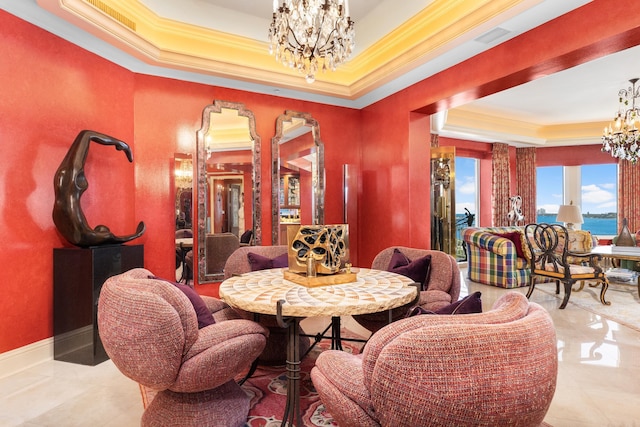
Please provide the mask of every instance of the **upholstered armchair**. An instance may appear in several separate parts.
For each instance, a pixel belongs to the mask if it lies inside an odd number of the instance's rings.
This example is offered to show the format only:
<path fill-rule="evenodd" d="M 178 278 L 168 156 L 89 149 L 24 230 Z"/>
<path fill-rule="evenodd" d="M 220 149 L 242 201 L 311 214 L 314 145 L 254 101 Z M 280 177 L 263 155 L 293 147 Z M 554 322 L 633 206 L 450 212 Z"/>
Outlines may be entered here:
<path fill-rule="evenodd" d="M 277 245 L 275 246 L 243 246 L 236 250 L 227 258 L 224 269 L 224 279 L 230 278 L 230 277 L 248 272 L 253 271 L 249 257 L 249 253 L 257 254 L 268 259 L 273 259 L 284 254 L 287 254 L 287 245 Z"/>
<path fill-rule="evenodd" d="M 232 253 L 227 260 L 224 270 L 224 278 L 226 279 L 233 276 L 257 270 L 281 266 L 283 264 L 269 265 L 269 261 L 288 254 L 287 245 L 276 245 L 274 246 L 247 246 L 241 247 Z M 263 351 L 258 358 L 259 363 L 267 365 L 280 365 L 285 364 L 287 353 L 287 329 L 280 327 L 277 322 L 276 317 L 272 315 L 260 315 L 257 320 L 262 325 L 268 328 L 270 333 L 267 343 Z M 299 346 L 301 355 L 305 353 L 310 346 L 310 338 L 301 335 Z M 253 319 L 255 314 L 244 312 L 243 316 L 249 319 Z M 249 254 L 255 254 L 253 266 Z M 262 256 L 262 263 L 257 260 Z M 303 329 L 299 333 L 304 334 Z M 288 261 L 283 265 L 287 266 Z"/>
<path fill-rule="evenodd" d="M 313 384 L 326 408 L 340 427 L 487 426 L 540 426 L 554 396 L 557 376 L 557 354 L 555 330 L 549 314 L 541 306 L 530 302 L 519 292 L 509 292 L 498 299 L 490 311 L 478 314 L 452 315 L 423 314 L 397 321 L 383 328 L 373 335 L 359 355 L 330 349 L 320 354 L 311 373 Z"/>
<path fill-rule="evenodd" d="M 207 234 L 205 238 L 206 252 L 206 258 L 207 274 L 222 273 L 227 259 L 234 251 L 240 247 L 240 242 L 237 236 L 231 233 L 217 233 L 215 234 Z"/>
<path fill-rule="evenodd" d="M 110 278 L 103 285 L 98 304 L 98 321 L 99 331 L 105 350 L 119 370 L 126 376 L 139 383 L 143 392 L 150 389 L 155 395 L 143 414 L 141 424 L 145 426 L 243 426 L 247 418 L 249 407 L 249 397 L 233 379 L 248 369 L 264 347 L 268 331 L 256 322 L 239 318 L 236 312 L 221 301 L 210 297 L 201 297 L 200 304 L 189 300 L 194 296 L 186 291 L 187 286 L 153 278 L 152 272 L 138 268 Z M 206 327 L 202 322 L 207 311 L 211 317 Z"/>
<path fill-rule="evenodd" d="M 394 246 L 384 249 L 374 257 L 371 268 L 388 271 L 395 250 L 399 250 L 410 261 L 414 261 L 421 257 L 430 256 L 429 271 L 417 304 L 426 310 L 434 311 L 444 307 L 458 300 L 460 292 L 461 280 L 461 273 L 456 261 L 452 256 L 441 251 Z M 385 312 L 353 316 L 357 322 L 370 331 L 375 332 L 389 323 L 389 313 Z M 404 318 L 411 307 L 410 304 L 392 310 L 392 321 Z"/>

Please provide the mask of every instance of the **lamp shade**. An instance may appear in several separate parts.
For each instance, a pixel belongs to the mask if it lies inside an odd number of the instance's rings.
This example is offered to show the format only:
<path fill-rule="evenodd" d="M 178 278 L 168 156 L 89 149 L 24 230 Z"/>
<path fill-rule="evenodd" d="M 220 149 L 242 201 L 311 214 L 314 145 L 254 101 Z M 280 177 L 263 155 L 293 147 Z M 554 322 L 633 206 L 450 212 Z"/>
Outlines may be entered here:
<path fill-rule="evenodd" d="M 569 205 L 560 205 L 557 217 L 557 221 L 567 223 L 568 228 L 572 228 L 572 224 L 580 224 L 584 222 L 581 212 L 580 207 L 576 205 L 571 204 Z"/>

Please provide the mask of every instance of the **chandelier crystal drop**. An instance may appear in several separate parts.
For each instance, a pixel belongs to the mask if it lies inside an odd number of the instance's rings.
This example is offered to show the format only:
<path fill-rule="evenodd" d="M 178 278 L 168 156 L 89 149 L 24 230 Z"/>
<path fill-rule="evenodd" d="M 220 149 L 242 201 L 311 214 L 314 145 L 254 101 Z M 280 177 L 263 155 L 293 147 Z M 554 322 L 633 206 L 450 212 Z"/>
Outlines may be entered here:
<path fill-rule="evenodd" d="M 631 87 L 619 90 L 619 109 L 615 116 L 614 121 L 607 127 L 605 127 L 602 139 L 603 144 L 602 151 L 606 152 L 610 152 L 613 157 L 630 161 L 634 164 L 637 162 L 640 155 L 640 133 L 637 126 L 640 119 L 640 109 L 635 105 L 636 99 L 640 98 L 640 87 L 636 87 L 639 78 L 630 79 Z"/>
<path fill-rule="evenodd" d="M 349 59 L 355 45 L 354 23 L 349 16 L 348 0 L 282 0 L 280 6 L 278 0 L 273 1 L 273 19 L 269 29 L 269 53 L 275 55 L 276 60 L 286 66 L 296 69 L 305 76 L 308 83 L 313 83 L 318 70 L 326 71 L 328 69 L 335 71 L 336 67 Z"/>

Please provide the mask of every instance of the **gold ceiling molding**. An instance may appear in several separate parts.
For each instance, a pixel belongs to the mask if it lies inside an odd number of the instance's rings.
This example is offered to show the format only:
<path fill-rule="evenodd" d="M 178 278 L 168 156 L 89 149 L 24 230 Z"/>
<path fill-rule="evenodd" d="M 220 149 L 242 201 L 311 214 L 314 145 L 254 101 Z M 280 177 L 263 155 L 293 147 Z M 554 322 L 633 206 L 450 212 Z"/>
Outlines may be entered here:
<path fill-rule="evenodd" d="M 86 30 L 147 63 L 223 77 L 353 100 L 381 86 L 411 69 L 435 57 L 439 52 L 479 26 L 502 14 L 540 0 L 435 0 L 419 13 L 395 29 L 334 72 L 319 73 L 314 84 L 307 84 L 303 76 L 294 70 L 284 67 L 268 54 L 267 41 L 263 42 L 161 17 L 137 0 L 36 0 L 41 7 Z"/>
<path fill-rule="evenodd" d="M 441 130 L 462 133 L 480 135 L 487 139 L 502 142 L 511 142 L 519 145 L 532 146 L 578 145 L 601 143 L 601 135 L 604 122 L 580 123 L 549 125 L 545 126 L 528 122 L 508 119 L 495 114 L 484 114 L 474 110 L 467 110 L 463 107 L 447 110 L 446 118 Z"/>
<path fill-rule="evenodd" d="M 131 30 L 136 31 L 136 26 L 134 22 L 126 16 L 118 12 L 104 3 L 103 1 L 99 0 L 87 0 L 87 4 L 88 3 L 100 10 L 122 24 L 130 28 Z"/>
<path fill-rule="evenodd" d="M 525 4 L 539 3 L 539 0 L 437 0 L 370 47 L 347 64 L 345 68 L 351 71 L 355 77 L 351 86 L 351 93 L 354 98 L 358 98 L 374 88 L 378 87 L 435 58 L 445 49 L 452 44 L 458 44 L 463 36 L 509 10 Z"/>

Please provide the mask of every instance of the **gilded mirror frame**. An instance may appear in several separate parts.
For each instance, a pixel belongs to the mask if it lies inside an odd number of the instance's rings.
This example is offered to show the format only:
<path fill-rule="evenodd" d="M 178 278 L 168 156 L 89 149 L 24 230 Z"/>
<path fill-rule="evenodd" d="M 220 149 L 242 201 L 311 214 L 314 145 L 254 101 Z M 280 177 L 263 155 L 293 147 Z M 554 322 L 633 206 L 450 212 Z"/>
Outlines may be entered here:
<path fill-rule="evenodd" d="M 320 224 L 324 224 L 325 198 L 325 176 L 324 153 L 324 145 L 320 137 L 320 128 L 318 122 L 308 113 L 299 112 L 291 110 L 286 110 L 285 113 L 277 117 L 276 124 L 276 133 L 272 140 L 272 245 L 279 245 L 280 221 L 280 145 L 283 137 L 284 125 L 285 122 L 291 122 L 295 119 L 303 120 L 305 126 L 310 127 L 315 147 L 315 160 L 317 164 L 316 174 L 312 178 L 313 193 L 312 202 L 312 225 Z"/>
<path fill-rule="evenodd" d="M 211 125 L 211 114 L 221 113 L 223 109 L 236 110 L 239 117 L 248 117 L 249 133 L 253 142 L 252 153 L 252 186 L 253 194 L 252 198 L 253 240 L 255 245 L 261 245 L 261 169 L 261 138 L 256 132 L 255 116 L 252 111 L 247 109 L 243 103 L 220 100 L 214 100 L 214 103 L 204 107 L 202 115 L 202 126 L 197 132 L 197 195 L 196 199 L 198 216 L 197 223 L 197 271 L 199 284 L 215 282 L 222 280 L 222 273 L 206 272 L 206 217 L 207 165 L 208 156 L 205 137 Z"/>

